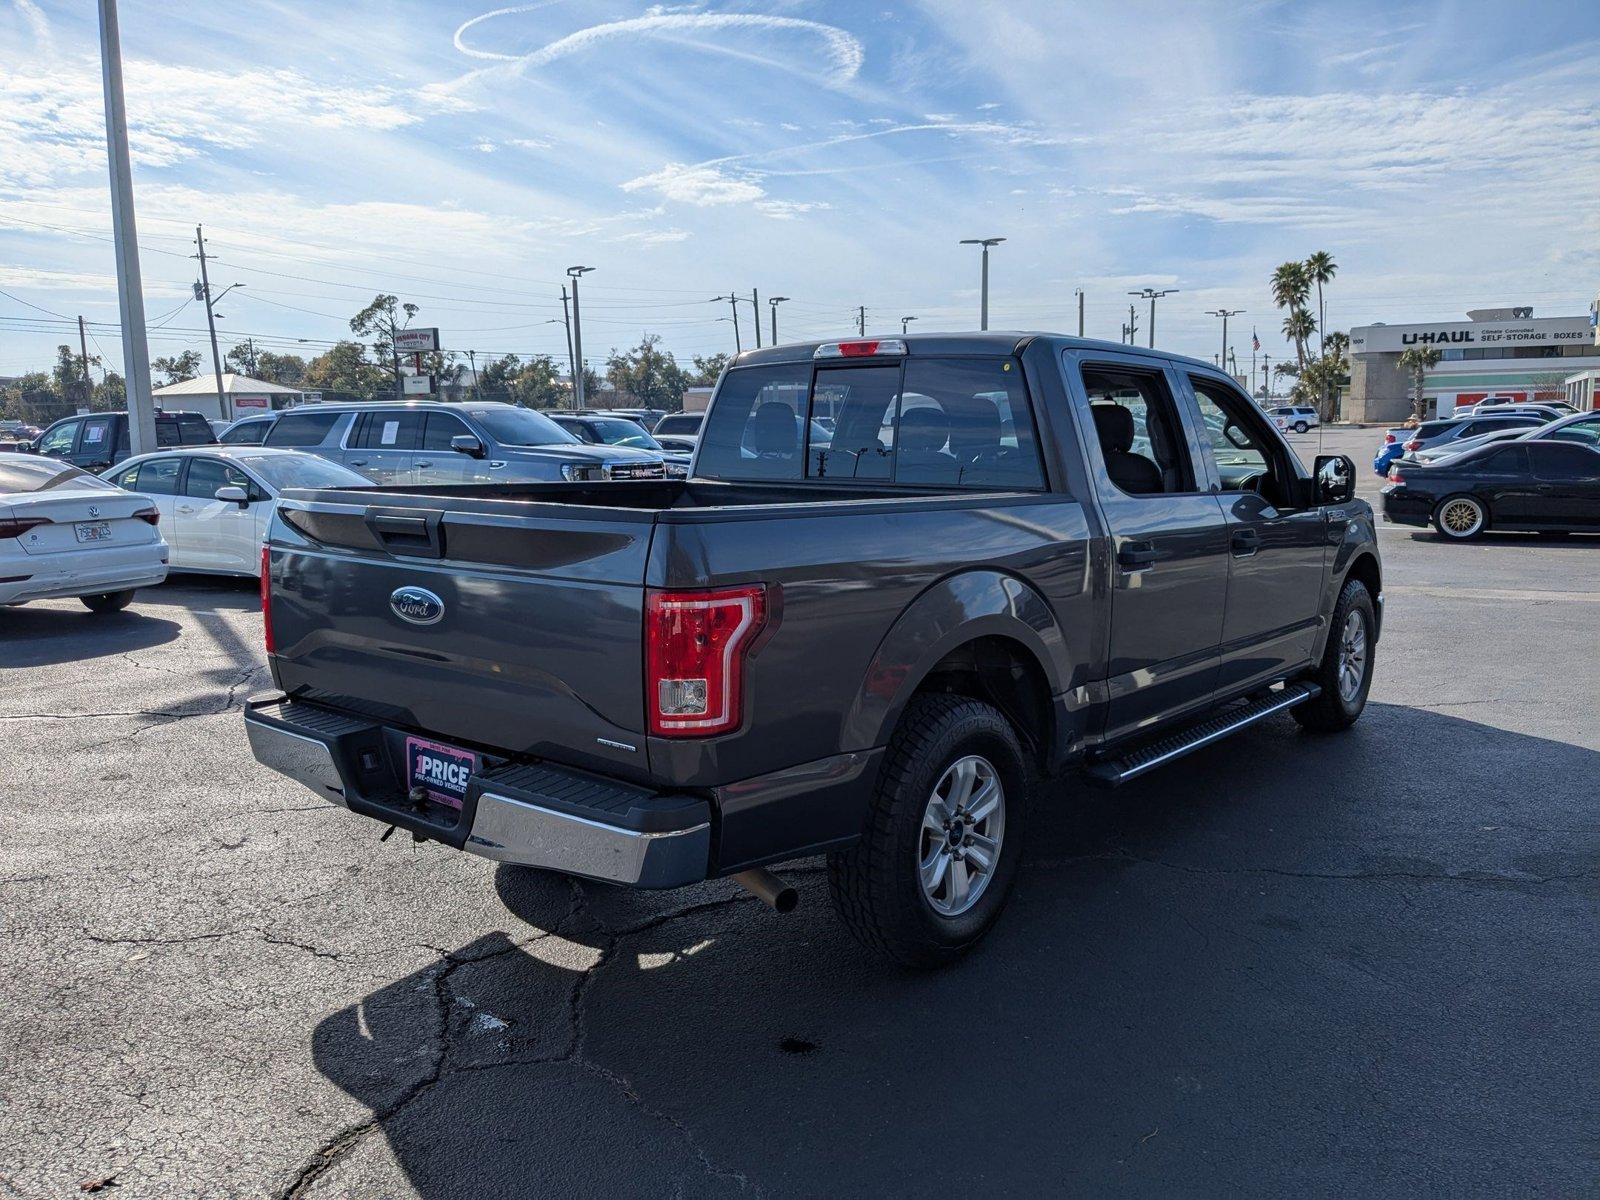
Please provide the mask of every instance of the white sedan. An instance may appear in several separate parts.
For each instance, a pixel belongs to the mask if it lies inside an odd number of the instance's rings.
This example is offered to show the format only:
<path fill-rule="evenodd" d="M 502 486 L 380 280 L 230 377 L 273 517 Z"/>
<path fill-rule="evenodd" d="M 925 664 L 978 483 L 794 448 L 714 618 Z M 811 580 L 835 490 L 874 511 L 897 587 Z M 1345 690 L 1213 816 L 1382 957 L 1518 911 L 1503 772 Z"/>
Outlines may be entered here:
<path fill-rule="evenodd" d="M 298 451 L 247 445 L 214 445 L 156 452 L 128 459 L 102 476 L 119 487 L 150 497 L 157 506 L 170 548 L 172 570 L 259 577 L 261 549 L 279 494 L 287 488 L 371 487 L 371 481 L 351 470 L 317 456 Z"/>
<path fill-rule="evenodd" d="M 158 526 L 160 511 L 148 497 L 129 494 L 69 464 L 28 454 L 0 453 L 0 605 L 14 605 L 45 598 L 77 597 L 94 612 L 115 612 L 127 606 L 137 588 L 160 584 L 168 573 L 168 549 Z"/>

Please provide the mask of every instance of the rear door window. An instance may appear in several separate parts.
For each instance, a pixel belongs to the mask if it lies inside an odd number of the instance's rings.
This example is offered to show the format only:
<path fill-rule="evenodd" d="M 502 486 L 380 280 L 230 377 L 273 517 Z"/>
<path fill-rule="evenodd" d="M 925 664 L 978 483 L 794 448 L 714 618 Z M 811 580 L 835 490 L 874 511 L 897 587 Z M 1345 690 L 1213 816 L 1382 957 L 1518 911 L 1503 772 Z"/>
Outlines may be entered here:
<path fill-rule="evenodd" d="M 350 448 L 392 451 L 409 451 L 415 449 L 421 436 L 425 413 L 410 410 L 367 413 L 349 441 Z"/>
<path fill-rule="evenodd" d="M 83 424 L 79 448 L 79 453 L 89 455 L 107 451 L 111 440 L 112 418 L 108 416 L 87 418 Z"/>
<path fill-rule="evenodd" d="M 156 436 L 157 446 L 162 448 L 173 447 L 180 445 L 180 433 L 178 423 L 174 417 L 157 415 L 156 420 Z"/>
<path fill-rule="evenodd" d="M 337 412 L 315 411 L 295 411 L 281 416 L 273 425 L 265 440 L 265 444 L 270 446 L 309 447 L 321 445 L 342 415 Z"/>
<path fill-rule="evenodd" d="M 161 458 L 146 461 L 139 465 L 136 479 L 131 490 L 152 495 L 176 495 L 178 491 L 178 480 L 182 461 L 177 458 Z"/>

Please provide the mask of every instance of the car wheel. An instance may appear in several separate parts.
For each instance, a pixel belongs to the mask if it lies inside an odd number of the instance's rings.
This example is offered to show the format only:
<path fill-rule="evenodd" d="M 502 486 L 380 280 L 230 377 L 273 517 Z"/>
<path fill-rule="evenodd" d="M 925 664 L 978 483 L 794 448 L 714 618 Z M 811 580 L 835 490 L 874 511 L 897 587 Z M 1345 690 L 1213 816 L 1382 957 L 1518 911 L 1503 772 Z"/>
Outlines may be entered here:
<path fill-rule="evenodd" d="M 1375 613 L 1371 597 L 1364 583 L 1357 579 L 1349 579 L 1345 584 L 1337 600 L 1322 661 L 1310 679 L 1322 688 L 1317 698 L 1294 707 L 1290 712 L 1302 727 L 1312 732 L 1333 732 L 1347 728 L 1358 719 L 1365 707 L 1373 676 Z"/>
<path fill-rule="evenodd" d="M 860 842 L 828 856 L 829 885 L 834 905 L 851 934 L 863 945 L 904 965 L 933 968 L 954 961 L 973 947 L 995 923 L 1008 898 L 1020 858 L 1033 773 L 1014 728 L 995 707 L 967 697 L 941 694 L 914 697 L 889 744 Z"/>
<path fill-rule="evenodd" d="M 1487 514 L 1482 503 L 1472 496 L 1464 495 L 1449 496 L 1437 506 L 1433 515 L 1434 526 L 1441 535 L 1452 540 L 1470 540 L 1482 532 L 1487 525 Z"/>
<path fill-rule="evenodd" d="M 1296 433 L 1304 433 L 1308 431 L 1309 427 L 1307 423 L 1302 420 L 1295 423 L 1293 427 Z"/>
<path fill-rule="evenodd" d="M 114 592 L 81 596 L 80 601 L 94 613 L 108 613 L 120 611 L 128 607 L 134 596 L 134 589 Z"/>

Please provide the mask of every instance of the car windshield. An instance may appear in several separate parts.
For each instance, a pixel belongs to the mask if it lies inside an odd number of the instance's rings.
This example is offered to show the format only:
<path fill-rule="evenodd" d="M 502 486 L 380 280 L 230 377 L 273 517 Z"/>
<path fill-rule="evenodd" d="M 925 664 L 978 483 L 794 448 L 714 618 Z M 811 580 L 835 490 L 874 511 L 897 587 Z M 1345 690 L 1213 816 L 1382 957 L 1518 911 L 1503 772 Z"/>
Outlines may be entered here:
<path fill-rule="evenodd" d="M 631 420 L 617 418 L 590 420 L 588 426 L 602 442 L 612 445 L 650 450 L 662 449 L 660 443 L 640 426 Z"/>
<path fill-rule="evenodd" d="M 0 495 L 38 492 L 67 486 L 76 487 L 114 488 L 91 474 L 72 466 L 47 460 L 18 462 L 14 461 L 0 462 Z"/>
<path fill-rule="evenodd" d="M 312 455 L 278 455 L 260 454 L 239 457 L 235 460 L 257 475 L 276 491 L 292 488 L 351 487 L 372 485 L 368 479 L 345 467 Z"/>
<path fill-rule="evenodd" d="M 465 409 L 497 442 L 508 445 L 531 446 L 576 444 L 581 440 L 545 416 L 531 410 L 513 407 L 485 408 Z"/>

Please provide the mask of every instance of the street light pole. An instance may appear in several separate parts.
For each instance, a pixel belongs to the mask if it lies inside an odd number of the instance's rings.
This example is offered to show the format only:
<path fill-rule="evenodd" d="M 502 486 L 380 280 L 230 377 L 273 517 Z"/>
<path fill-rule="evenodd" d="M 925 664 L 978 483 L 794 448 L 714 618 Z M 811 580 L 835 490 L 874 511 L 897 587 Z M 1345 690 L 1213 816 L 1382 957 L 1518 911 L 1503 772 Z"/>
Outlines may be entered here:
<path fill-rule="evenodd" d="M 1154 348 L 1155 314 L 1156 300 L 1167 295 L 1177 293 L 1180 289 L 1173 289 L 1157 290 L 1147 287 L 1139 291 L 1129 291 L 1129 295 L 1148 299 L 1150 303 L 1150 311 L 1148 327 L 1148 344 L 1150 348 Z"/>
<path fill-rule="evenodd" d="M 1207 310 L 1207 315 L 1220 317 L 1222 321 L 1222 340 L 1221 355 L 1219 359 L 1219 365 L 1226 371 L 1228 351 L 1228 320 L 1231 316 L 1243 313 L 1247 310 L 1228 310 L 1224 308 L 1216 310 Z"/>
<path fill-rule="evenodd" d="M 116 0 L 99 0 L 98 9 L 110 182 L 130 444 L 132 455 L 156 451 L 157 445 L 141 279 L 123 89 L 119 26 Z"/>
<path fill-rule="evenodd" d="M 1078 337 L 1083 338 L 1085 331 L 1085 291 L 1081 288 L 1074 288 L 1077 299 L 1078 317 Z"/>
<path fill-rule="evenodd" d="M 751 301 L 753 313 L 752 320 L 756 345 L 759 350 L 762 346 L 761 324 L 759 320 L 759 298 L 757 289 L 752 289 Z"/>
<path fill-rule="evenodd" d="M 905 336 L 908 331 L 908 326 L 909 322 L 919 319 L 915 316 L 904 316 L 901 318 L 902 326 L 902 335 Z"/>
<path fill-rule="evenodd" d="M 575 266 L 567 268 L 566 274 L 572 279 L 572 325 L 573 329 L 574 391 L 575 408 L 584 408 L 585 392 L 584 375 L 585 371 L 581 339 L 581 313 L 579 299 L 579 281 L 582 275 L 596 269 L 588 266 Z"/>
<path fill-rule="evenodd" d="M 959 243 L 982 246 L 981 270 L 980 329 L 986 331 L 988 327 L 989 315 L 989 252 L 990 248 L 1005 241 L 1002 237 L 975 239 L 964 239 Z"/>
<path fill-rule="evenodd" d="M 203 296 L 205 302 L 220 416 L 229 422 L 235 418 L 231 397 L 224 393 L 221 362 L 216 332 L 213 299 L 209 285 L 207 259 L 201 226 L 197 225 L 196 232 L 197 257 L 199 261 Z M 235 284 L 225 291 L 241 285 Z"/>
<path fill-rule="evenodd" d="M 784 296 L 769 297 L 771 328 L 771 342 L 773 346 L 778 345 L 777 318 L 777 306 L 791 298 Z"/>

